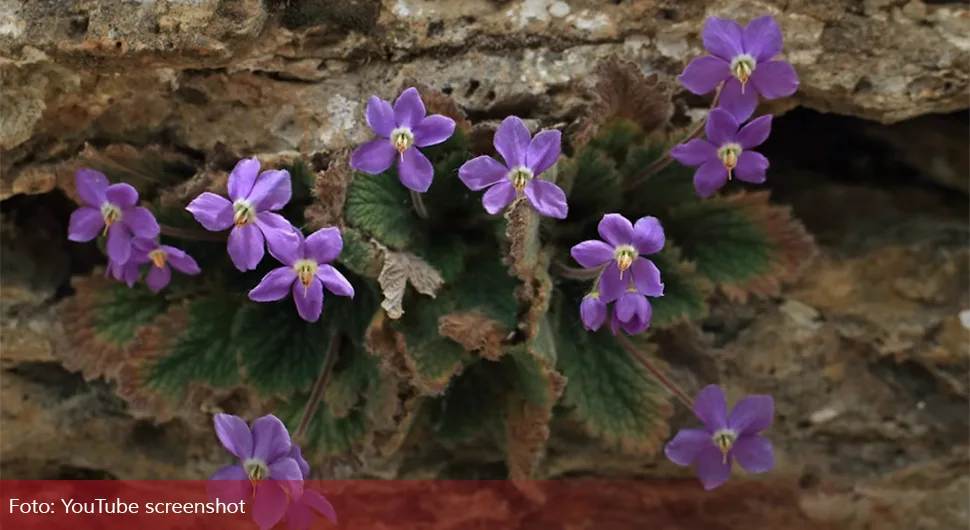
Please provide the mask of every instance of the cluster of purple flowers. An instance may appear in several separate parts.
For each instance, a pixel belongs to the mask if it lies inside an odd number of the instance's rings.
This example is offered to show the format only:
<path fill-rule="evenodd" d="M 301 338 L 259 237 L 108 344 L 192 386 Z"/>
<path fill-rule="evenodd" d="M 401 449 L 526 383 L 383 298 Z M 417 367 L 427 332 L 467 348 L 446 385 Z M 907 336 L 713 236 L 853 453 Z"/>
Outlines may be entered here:
<path fill-rule="evenodd" d="M 714 17 L 707 19 L 702 31 L 703 44 L 710 55 L 697 58 L 690 62 L 679 78 L 683 86 L 692 93 L 703 95 L 718 90 L 717 107 L 710 112 L 705 127 L 706 139 L 692 139 L 671 149 L 670 156 L 688 167 L 698 167 L 694 177 L 695 190 L 702 197 L 708 197 L 721 188 L 734 176 L 744 182 L 759 184 L 765 182 L 769 161 L 765 156 L 750 150 L 767 141 L 771 128 L 771 115 L 762 116 L 741 127 L 753 115 L 758 103 L 758 95 L 768 100 L 791 96 L 799 86 L 797 74 L 789 63 L 773 59 L 782 52 L 783 38 L 780 27 L 770 15 L 755 18 L 744 29 L 736 21 Z"/>
<path fill-rule="evenodd" d="M 705 125 L 706 138 L 693 138 L 671 149 L 669 157 L 696 169 L 694 184 L 698 196 L 709 197 L 734 177 L 749 183 L 764 183 L 769 160 L 752 149 L 766 142 L 771 130 L 771 115 L 750 120 L 761 97 L 770 100 L 794 94 L 799 78 L 789 63 L 774 59 L 782 52 L 782 30 L 771 16 L 762 16 L 743 27 L 732 20 L 711 17 L 705 23 L 701 37 L 709 55 L 692 60 L 679 78 L 685 89 L 699 95 L 718 91 Z M 266 274 L 248 296 L 255 302 L 277 301 L 292 293 L 299 315 L 309 323 L 320 319 L 325 292 L 353 298 L 354 286 L 331 264 L 342 252 L 343 242 L 338 228 L 325 228 L 306 236 L 279 213 L 292 199 L 291 177 L 286 170 L 262 170 L 257 158 L 240 160 L 228 179 L 228 198 L 206 191 L 197 197 L 186 208 L 205 229 L 215 232 L 229 230 L 227 248 L 232 263 L 240 271 L 256 270 L 267 250 L 282 265 Z M 571 248 L 571 256 L 583 267 L 593 271 L 597 281 L 579 306 L 583 327 L 595 332 L 609 319 L 612 333 L 640 334 L 649 327 L 653 310 L 648 298 L 664 296 L 660 270 L 646 256 L 662 251 L 666 239 L 658 218 L 646 216 L 633 223 L 618 213 L 607 213 L 597 226 L 601 240 L 586 240 Z M 243 464 L 220 469 L 212 478 L 219 483 L 245 485 L 233 494 L 240 499 L 254 498 L 255 521 L 265 530 L 285 517 L 293 529 L 308 528 L 316 511 L 335 521 L 333 509 L 320 494 L 302 489 L 310 468 L 276 416 L 257 418 L 251 430 L 241 418 L 221 414 L 214 419 L 219 439 Z M 145 282 L 156 293 L 170 282 L 172 268 L 189 275 L 201 273 L 196 261 L 182 250 L 158 242 L 160 226 L 151 212 L 138 204 L 138 192 L 129 184 L 110 184 L 103 174 L 84 168 L 76 174 L 78 194 L 84 204 L 70 216 L 69 240 L 86 242 L 106 233 L 109 274 L 133 287 L 144 265 L 151 264 Z M 557 163 L 562 151 L 560 131 L 546 130 L 532 135 L 523 120 L 511 115 L 502 122 L 492 141 L 501 160 L 481 155 L 461 165 L 457 177 L 472 191 L 486 190 L 481 199 L 485 211 L 494 216 L 521 199 L 542 216 L 565 220 L 569 208 L 562 188 L 540 177 Z M 757 434 L 771 424 L 774 406 L 770 396 L 748 396 L 728 416 L 722 389 L 712 385 L 703 390 L 692 405 L 706 430 L 683 430 L 666 446 L 666 456 L 679 465 L 695 464 L 705 488 L 714 488 L 729 479 L 733 457 L 750 473 L 769 471 L 774 463 L 771 443 Z M 428 115 L 417 88 L 407 88 L 392 104 L 373 95 L 366 106 L 366 121 L 378 137 L 361 145 L 350 158 L 351 168 L 376 176 L 395 166 L 399 181 L 417 197 L 431 188 L 434 166 L 421 149 L 446 142 L 455 132 L 456 121 L 443 115 Z"/>

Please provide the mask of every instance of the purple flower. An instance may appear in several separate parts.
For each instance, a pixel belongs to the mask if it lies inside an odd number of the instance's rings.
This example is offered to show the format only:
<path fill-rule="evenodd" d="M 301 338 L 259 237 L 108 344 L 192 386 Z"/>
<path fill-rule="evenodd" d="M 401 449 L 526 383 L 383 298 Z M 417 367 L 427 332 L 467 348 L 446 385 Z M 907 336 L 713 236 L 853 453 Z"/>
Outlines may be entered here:
<path fill-rule="evenodd" d="M 319 230 L 304 239 L 299 231 L 295 232 L 297 237 L 293 244 L 288 246 L 278 258 L 285 266 L 271 270 L 249 294 L 251 300 L 259 302 L 279 301 L 291 291 L 299 314 L 305 320 L 309 322 L 317 321 L 322 311 L 325 287 L 333 294 L 354 298 L 354 288 L 344 276 L 330 264 L 342 251 L 342 238 L 338 228 L 331 227 Z"/>
<path fill-rule="evenodd" d="M 79 168 L 76 173 L 76 190 L 84 204 L 72 213 L 69 224 L 69 241 L 85 242 L 92 240 L 104 229 L 107 234 L 107 250 L 110 260 L 118 264 L 124 264 L 129 260 L 133 236 L 151 239 L 159 234 L 160 228 L 153 214 L 146 208 L 136 206 L 139 196 L 137 191 L 131 185 L 124 183 L 110 185 L 104 174 L 87 168 Z"/>
<path fill-rule="evenodd" d="M 134 252 L 130 261 L 140 264 L 152 263 L 146 277 L 145 282 L 151 290 L 157 293 L 171 282 L 171 269 L 174 268 L 183 274 L 196 275 L 201 272 L 199 267 L 195 260 L 185 252 L 180 249 L 166 245 L 161 245 L 153 240 L 135 239 L 133 244 Z"/>
<path fill-rule="evenodd" d="M 659 271 L 653 262 L 640 256 L 656 253 L 661 250 L 665 242 L 665 237 L 662 226 L 657 218 L 649 216 L 641 218 L 634 225 L 621 214 L 605 214 L 598 226 L 598 232 L 604 241 L 590 240 L 579 243 L 571 249 L 571 255 L 579 264 L 586 268 L 605 267 L 598 281 L 598 297 L 606 304 L 618 299 L 632 285 L 642 294 L 655 297 L 662 296 L 664 288 Z M 630 275 L 623 276 L 629 269 Z"/>
<path fill-rule="evenodd" d="M 730 479 L 732 457 L 737 460 L 741 467 L 751 473 L 765 473 L 774 467 L 773 449 L 769 440 L 757 434 L 770 426 L 773 420 L 773 398 L 767 395 L 752 395 L 739 400 L 728 416 L 723 390 L 715 385 L 710 385 L 701 390 L 694 402 L 693 411 L 703 423 L 706 429 L 686 429 L 679 432 L 665 447 L 665 455 L 677 465 L 684 466 L 696 463 L 696 471 L 705 489 L 711 490 Z"/>
<path fill-rule="evenodd" d="M 431 146 L 444 142 L 453 134 L 456 125 L 453 119 L 440 115 L 426 116 L 426 109 L 416 88 L 405 89 L 395 102 L 393 108 L 390 103 L 374 96 L 369 99 L 366 110 L 366 122 L 381 138 L 362 144 L 351 156 L 350 167 L 371 174 L 378 174 L 387 170 L 398 156 L 398 176 L 404 186 L 418 193 L 424 193 L 429 189 L 434 175 L 432 163 L 416 148 Z"/>
<path fill-rule="evenodd" d="M 228 182 L 228 194 L 231 201 L 210 192 L 205 192 L 191 202 L 186 208 L 205 229 L 212 231 L 221 231 L 233 227 L 228 239 L 228 250 L 231 260 L 239 271 L 254 270 L 264 257 L 264 242 L 271 255 L 277 258 L 279 249 L 293 239 L 295 230 L 287 220 L 280 215 L 272 212 L 283 208 L 291 198 L 292 192 L 290 174 L 285 170 L 268 170 L 260 173 L 260 162 L 255 158 L 240 160 L 231 173 Z"/>
<path fill-rule="evenodd" d="M 595 331 L 599 329 L 605 321 L 607 314 L 607 304 L 600 300 L 599 293 L 589 293 L 582 301 L 580 307 L 580 312 L 581 320 L 585 328 L 590 331 Z"/>
<path fill-rule="evenodd" d="M 105 277 L 111 276 L 116 280 L 125 282 L 130 288 L 134 286 L 140 275 L 140 266 L 145 263 L 131 259 L 124 263 L 119 263 L 109 258 L 105 273 Z M 138 243 L 139 238 L 135 238 L 133 245 Z"/>
<path fill-rule="evenodd" d="M 210 494 L 229 501 L 252 501 L 252 517 L 261 530 L 269 530 L 282 519 L 286 510 L 288 499 L 299 499 L 303 491 L 303 475 L 297 460 L 291 457 L 292 442 L 286 428 L 278 418 L 272 415 L 263 416 L 255 420 L 251 430 L 241 418 L 226 414 L 217 414 L 214 419 L 215 429 L 219 440 L 228 451 L 240 459 L 241 465 L 232 465 L 221 468 L 212 475 L 210 481 L 226 481 L 210 483 Z"/>
<path fill-rule="evenodd" d="M 689 63 L 679 79 L 686 89 L 698 95 L 706 94 L 716 89 L 719 84 L 726 81 L 720 94 L 719 105 L 729 111 L 741 122 L 746 121 L 752 114 L 758 103 L 758 94 L 768 100 L 789 96 L 797 90 L 799 82 L 796 72 L 789 63 L 772 59 L 781 53 L 783 44 L 781 29 L 770 14 L 754 19 L 744 29 L 735 21 L 714 17 L 708 18 L 702 31 L 703 45 L 711 55 L 696 58 Z M 753 88 L 746 86 L 749 81 Z"/>
<path fill-rule="evenodd" d="M 633 288 L 629 288 L 615 302 L 610 322 L 611 329 L 614 334 L 618 334 L 621 329 L 631 336 L 644 332 L 649 326 L 652 316 L 652 308 L 646 296 Z"/>
<path fill-rule="evenodd" d="M 312 490 L 304 489 L 300 498 L 290 502 L 285 515 L 285 519 L 289 528 L 293 530 L 307 530 L 311 527 L 314 517 L 314 510 L 334 523 L 338 522 L 337 517 L 334 509 L 330 502 L 321 494 Z M 309 479 L 310 467 L 301 454 L 300 448 L 294 445 L 291 450 L 290 455 L 299 464 L 304 480 Z"/>
<path fill-rule="evenodd" d="M 494 214 L 505 208 L 518 196 L 524 193 L 532 207 L 542 215 L 558 219 L 566 219 L 568 208 L 564 191 L 554 183 L 536 178 L 556 163 L 561 153 L 561 132 L 554 130 L 541 131 L 533 138 L 522 120 L 512 115 L 503 121 L 494 136 L 493 144 L 504 160 L 504 164 L 488 156 L 479 156 L 465 163 L 459 170 L 459 177 L 466 186 L 474 191 L 489 188 L 484 195 L 482 201 L 486 211 L 490 214 Z"/>
<path fill-rule="evenodd" d="M 670 152 L 671 157 L 689 167 L 699 167 L 694 176 L 694 187 L 700 197 L 708 197 L 726 184 L 733 174 L 741 181 L 757 184 L 765 182 L 769 162 L 766 157 L 750 149 L 760 145 L 768 138 L 771 129 L 772 115 L 766 115 L 753 120 L 738 131 L 739 123 L 731 113 L 719 108 L 712 110 L 705 125 L 707 139 L 694 139 L 674 147 Z"/>

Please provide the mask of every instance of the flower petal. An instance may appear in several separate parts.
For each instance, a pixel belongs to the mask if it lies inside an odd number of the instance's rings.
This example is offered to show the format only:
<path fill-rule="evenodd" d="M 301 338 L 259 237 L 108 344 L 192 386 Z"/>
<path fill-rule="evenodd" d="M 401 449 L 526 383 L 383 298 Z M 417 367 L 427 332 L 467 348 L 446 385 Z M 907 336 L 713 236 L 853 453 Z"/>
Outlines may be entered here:
<path fill-rule="evenodd" d="M 139 195 L 136 189 L 132 186 L 126 183 L 119 183 L 108 186 L 105 191 L 105 197 L 108 202 L 122 209 L 133 207 L 137 203 Z"/>
<path fill-rule="evenodd" d="M 193 216 L 206 230 L 213 231 L 221 231 L 230 228 L 233 224 L 233 210 L 232 203 L 225 198 L 210 192 L 204 192 L 188 204 L 186 208 Z"/>
<path fill-rule="evenodd" d="M 488 155 L 483 155 L 470 160 L 462 165 L 459 169 L 459 178 L 471 191 L 477 191 L 496 184 L 506 179 L 509 172 L 509 168 Z"/>
<path fill-rule="evenodd" d="M 299 498 L 303 491 L 303 476 L 298 463 L 292 458 L 286 457 L 269 464 L 270 479 L 282 482 L 282 486 L 291 492 L 293 498 Z"/>
<path fill-rule="evenodd" d="M 758 146 L 765 142 L 770 134 L 772 122 L 772 117 L 770 114 L 756 118 L 745 125 L 738 133 L 738 141 L 741 145 L 743 149 L 750 149 Z"/>
<path fill-rule="evenodd" d="M 482 201 L 484 207 L 487 213 L 494 214 L 506 208 L 516 197 L 516 191 L 511 182 L 505 180 L 494 185 L 487 190 L 483 196 Z"/>
<path fill-rule="evenodd" d="M 618 298 L 615 304 L 614 309 L 618 318 L 622 322 L 629 322 L 634 316 L 640 312 L 641 309 L 640 304 L 645 301 L 645 297 L 638 293 L 626 291 Z"/>
<path fill-rule="evenodd" d="M 344 275 L 332 266 L 328 265 L 321 265 L 317 270 L 316 277 L 321 281 L 328 291 L 336 295 L 353 298 L 355 294 L 354 288 Z"/>
<path fill-rule="evenodd" d="M 769 395 L 751 395 L 743 398 L 736 403 L 728 418 L 728 425 L 740 435 L 749 434 L 755 434 L 767 428 L 772 424 L 774 415 L 773 398 Z"/>
<path fill-rule="evenodd" d="M 717 148 L 726 144 L 738 141 L 738 133 L 739 123 L 732 114 L 725 110 L 720 108 L 715 108 L 709 113 L 705 127 L 705 133 L 712 144 Z"/>
<path fill-rule="evenodd" d="M 753 86 L 753 79 L 761 67 L 759 64 L 748 83 L 743 88 L 739 80 L 733 77 L 726 82 L 721 92 L 718 102 L 718 107 L 731 113 L 738 123 L 744 123 L 753 115 L 754 111 L 758 104 L 758 91 L 756 86 Z"/>
<path fill-rule="evenodd" d="M 264 256 L 264 236 L 256 224 L 251 223 L 240 227 L 235 227 L 231 232 L 228 239 L 228 250 L 231 260 L 238 270 L 243 271 L 252 270 L 256 268 Z"/>
<path fill-rule="evenodd" d="M 358 147 L 352 155 L 350 159 L 350 166 L 355 169 L 370 174 L 378 174 L 383 172 L 390 168 L 398 151 L 388 139 L 377 139 L 365 143 Z"/>
<path fill-rule="evenodd" d="M 634 261 L 631 268 L 634 284 L 638 291 L 646 296 L 657 297 L 663 296 L 664 292 L 664 285 L 661 278 L 661 273 L 654 263 L 646 258 L 640 257 Z"/>
<path fill-rule="evenodd" d="M 637 220 L 633 229 L 634 231 L 633 242 L 639 254 L 644 255 L 653 254 L 660 251 L 665 244 L 665 234 L 660 222 L 656 217 L 650 216 L 646 216 Z"/>
<path fill-rule="evenodd" d="M 105 222 L 100 210 L 92 207 L 82 206 L 75 210 L 70 217 L 68 232 L 68 239 L 77 242 L 86 242 L 96 238 L 105 226 Z"/>
<path fill-rule="evenodd" d="M 697 474 L 703 486 L 707 490 L 712 490 L 726 482 L 730 479 L 731 473 L 731 463 L 730 459 L 725 460 L 724 456 L 717 447 L 711 444 L 709 449 L 699 452 L 695 461 Z"/>
<path fill-rule="evenodd" d="M 211 476 L 207 485 L 207 491 L 209 498 L 213 499 L 217 498 L 224 502 L 237 502 L 241 501 L 248 502 L 252 500 L 252 486 L 248 475 L 241 465 L 231 465 L 220 468 L 215 472 Z"/>
<path fill-rule="evenodd" d="M 731 453 L 737 460 L 740 466 L 748 472 L 756 474 L 770 471 L 774 466 L 775 462 L 772 445 L 770 441 L 763 437 L 758 435 L 740 436 L 736 441 L 732 449 Z"/>
<path fill-rule="evenodd" d="M 547 130 L 538 133 L 532 138 L 526 151 L 525 160 L 525 165 L 532 171 L 534 176 L 538 176 L 554 165 L 557 161 L 561 153 L 561 132 L 557 130 Z"/>
<path fill-rule="evenodd" d="M 289 457 L 295 460 L 299 466 L 302 476 L 305 480 L 309 476 L 310 472 L 310 467 L 308 463 L 302 455 L 302 452 L 300 447 L 296 445 L 292 445 Z"/>
<path fill-rule="evenodd" d="M 706 162 L 718 159 L 716 146 L 706 139 L 692 139 L 685 143 L 677 145 L 670 150 L 670 156 L 682 164 L 689 167 L 696 167 Z"/>
<path fill-rule="evenodd" d="M 402 92 L 402 93 L 395 102 L 393 107 L 395 119 L 398 127 L 405 127 L 412 130 L 419 124 L 426 115 L 426 110 L 417 88 L 411 87 Z"/>
<path fill-rule="evenodd" d="M 725 397 L 722 389 L 716 385 L 708 385 L 699 392 L 694 400 L 693 410 L 695 414 L 704 424 L 707 430 L 712 433 L 728 427 Z"/>
<path fill-rule="evenodd" d="M 289 202 L 292 196 L 292 187 L 291 176 L 287 170 L 268 170 L 258 176 L 247 199 L 258 211 L 273 211 L 281 209 Z"/>
<path fill-rule="evenodd" d="M 694 462 L 700 453 L 713 447 L 712 435 L 706 431 L 698 429 L 683 429 L 677 433 L 675 437 L 665 446 L 664 452 L 668 459 L 679 466 L 689 466 Z"/>
<path fill-rule="evenodd" d="M 253 502 L 252 512 L 253 520 L 261 530 L 269 530 L 277 524 L 282 518 L 285 513 L 287 505 L 287 497 L 279 482 L 266 480 L 261 482 L 256 488 L 255 498 Z"/>
<path fill-rule="evenodd" d="M 339 229 L 335 227 L 329 227 L 316 231 L 305 239 L 305 253 L 306 257 L 314 260 L 319 264 L 324 264 L 329 263 L 338 257 L 342 250 L 343 246 L 343 240 Z"/>
<path fill-rule="evenodd" d="M 434 169 L 431 163 L 424 154 L 415 147 L 409 147 L 403 154 L 398 166 L 399 179 L 404 186 L 413 191 L 420 193 L 424 193 L 430 188 L 434 175 Z"/>
<path fill-rule="evenodd" d="M 273 415 L 266 415 L 254 420 L 252 428 L 253 448 L 252 456 L 261 460 L 269 465 L 286 456 L 290 451 L 292 445 L 290 437 L 285 426 L 279 418 Z"/>
<path fill-rule="evenodd" d="M 283 216 L 271 212 L 263 211 L 256 214 L 255 223 L 261 232 L 265 240 L 267 248 L 272 256 L 285 265 L 291 265 L 298 259 L 304 257 L 299 253 L 300 240 L 298 230 L 294 227 Z"/>
<path fill-rule="evenodd" d="M 702 28 L 702 39 L 705 49 L 712 55 L 729 62 L 736 56 L 743 53 L 743 29 L 736 21 L 717 17 L 709 17 Z"/>
<path fill-rule="evenodd" d="M 568 214 L 568 206 L 565 194 L 561 188 L 554 183 L 539 179 L 533 178 L 525 187 L 525 194 L 533 208 L 542 215 L 557 219 L 565 219 Z"/>
<path fill-rule="evenodd" d="M 98 208 L 106 201 L 106 190 L 109 186 L 109 181 L 103 173 L 87 168 L 79 168 L 75 174 L 75 184 L 77 193 L 80 198 L 85 204 Z"/>
<path fill-rule="evenodd" d="M 616 300 L 625 292 L 629 282 L 629 275 L 622 279 L 616 261 L 611 261 L 603 271 L 600 277 L 600 299 L 605 303 L 610 303 Z"/>
<path fill-rule="evenodd" d="M 754 151 L 743 151 L 738 159 L 738 163 L 734 170 L 734 174 L 739 180 L 750 183 L 757 184 L 763 183 L 766 179 L 766 172 L 770 165 L 768 159 L 761 154 Z"/>
<path fill-rule="evenodd" d="M 414 144 L 418 147 L 424 147 L 439 144 L 450 138 L 454 132 L 456 125 L 454 120 L 442 115 L 431 115 L 422 119 L 412 132 L 414 136 Z"/>
<path fill-rule="evenodd" d="M 131 249 L 132 235 L 130 229 L 123 223 L 114 223 L 108 229 L 107 243 L 106 245 L 109 258 L 118 263 L 124 263 L 128 261 L 130 257 L 132 248 Z"/>
<path fill-rule="evenodd" d="M 598 232 L 602 239 L 606 241 L 614 247 L 633 244 L 634 238 L 634 231 L 632 223 L 622 215 L 614 213 L 610 213 L 603 216 L 602 220 L 598 223 Z"/>
<path fill-rule="evenodd" d="M 762 97 L 769 100 L 790 96 L 797 91 L 799 84 L 798 76 L 793 67 L 785 61 L 769 61 L 757 65 L 750 78 L 750 82 Z"/>
<path fill-rule="evenodd" d="M 303 497 L 307 494 L 309 490 L 305 490 L 303 494 L 299 500 L 289 503 L 285 515 L 285 519 L 287 526 L 290 530 L 310 530 L 314 518 L 312 510 L 304 503 Z"/>
<path fill-rule="evenodd" d="M 280 300 L 286 296 L 297 279 L 297 273 L 290 267 L 279 267 L 266 274 L 257 286 L 250 291 L 248 295 L 251 300 L 258 302 L 270 302 Z"/>
<path fill-rule="evenodd" d="M 316 322 L 319 318 L 322 311 L 322 307 L 324 296 L 323 285 L 319 278 L 314 277 L 308 287 L 299 282 L 294 282 L 292 286 L 293 297 L 299 314 L 302 318 L 308 322 Z"/>
<path fill-rule="evenodd" d="M 381 99 L 373 94 L 369 99 L 366 108 L 365 115 L 367 123 L 375 133 L 384 138 L 389 138 L 393 129 L 397 126 L 394 115 L 394 111 L 390 103 Z"/>
<path fill-rule="evenodd" d="M 572 247 L 570 254 L 579 264 L 585 268 L 594 268 L 605 264 L 614 258 L 614 248 L 603 241 L 595 240 L 586 240 Z"/>
<path fill-rule="evenodd" d="M 160 227 L 155 217 L 149 209 L 142 207 L 135 207 L 123 209 L 122 221 L 136 237 L 151 239 L 157 236 L 160 232 Z"/>
<path fill-rule="evenodd" d="M 153 265 L 150 267 L 146 277 L 145 283 L 152 291 L 157 293 L 169 284 L 171 280 L 171 269 L 168 264 L 164 264 L 160 267 Z"/>
<path fill-rule="evenodd" d="M 214 416 L 214 425 L 217 437 L 222 445 L 233 455 L 242 460 L 248 459 L 253 456 L 253 441 L 252 432 L 250 428 L 243 419 L 238 416 L 220 413 Z M 249 480 L 249 476 L 244 474 L 243 480 Z"/>
<path fill-rule="evenodd" d="M 783 38 L 781 29 L 775 20 L 771 15 L 765 15 L 751 20 L 743 31 L 742 41 L 744 52 L 754 57 L 759 64 L 768 61 L 781 53 L 783 46 Z"/>
<path fill-rule="evenodd" d="M 512 168 L 519 166 L 525 166 L 526 160 L 526 154 L 531 141 L 531 134 L 523 121 L 515 116 L 509 116 L 502 122 L 494 135 L 493 143 L 498 153 L 502 156 L 506 166 Z"/>
<path fill-rule="evenodd" d="M 594 331 L 598 330 L 605 321 L 607 314 L 607 305 L 597 298 L 590 296 L 586 296 L 582 301 L 580 307 L 580 314 L 582 322 L 586 330 Z"/>
<path fill-rule="evenodd" d="M 724 60 L 713 56 L 703 56 L 692 59 L 678 79 L 685 89 L 697 95 L 705 95 L 715 90 L 718 85 L 731 77 L 730 64 Z"/>
<path fill-rule="evenodd" d="M 191 275 L 196 275 L 201 272 L 200 268 L 195 260 L 185 252 L 180 249 L 163 245 L 162 247 L 168 255 L 167 262 L 175 269 L 184 274 Z"/>
<path fill-rule="evenodd" d="M 305 490 L 303 496 L 301 497 L 301 501 L 315 510 L 326 518 L 335 523 L 337 522 L 337 516 L 333 507 L 329 501 L 321 494 L 313 490 Z"/>
<path fill-rule="evenodd" d="M 722 163 L 712 161 L 701 165 L 695 173 L 693 181 L 695 190 L 700 197 L 705 198 L 722 188 L 727 183 L 728 177 L 728 172 Z"/>
<path fill-rule="evenodd" d="M 249 196 L 260 171 L 260 161 L 255 157 L 239 160 L 229 176 L 228 183 L 228 193 L 231 200 L 235 200 Z"/>

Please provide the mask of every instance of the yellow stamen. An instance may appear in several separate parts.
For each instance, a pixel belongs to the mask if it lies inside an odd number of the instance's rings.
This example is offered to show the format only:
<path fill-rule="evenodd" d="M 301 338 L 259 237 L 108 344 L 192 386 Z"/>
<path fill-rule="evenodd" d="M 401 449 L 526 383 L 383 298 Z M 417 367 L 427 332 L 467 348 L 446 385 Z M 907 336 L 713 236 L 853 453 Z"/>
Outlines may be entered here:
<path fill-rule="evenodd" d="M 104 203 L 101 207 L 102 216 L 105 223 L 104 231 L 102 235 L 106 235 L 110 226 L 115 223 L 121 220 L 122 214 L 120 209 L 112 204 L 108 203 Z"/>
<path fill-rule="evenodd" d="M 615 249 L 614 254 L 615 259 L 620 272 L 620 279 L 623 279 L 624 272 L 630 268 L 639 255 L 637 250 L 633 247 L 629 245 L 621 245 Z"/>
<path fill-rule="evenodd" d="M 310 285 L 311 285 L 319 266 L 317 262 L 309 259 L 303 259 L 296 262 L 293 266 L 293 268 L 297 274 L 298 279 L 304 288 L 304 297 L 308 296 L 308 290 Z"/>
<path fill-rule="evenodd" d="M 155 266 L 161 268 L 165 265 L 167 257 L 167 253 L 161 249 L 157 249 L 150 252 L 149 256 L 151 260 Z"/>
<path fill-rule="evenodd" d="M 526 186 L 533 177 L 532 171 L 525 167 L 515 167 L 509 174 L 508 177 L 512 183 L 517 192 L 522 192 Z"/>
<path fill-rule="evenodd" d="M 728 455 L 733 446 L 733 444 L 736 438 L 736 434 L 732 431 L 728 430 L 721 430 L 714 434 L 713 439 L 714 445 L 718 447 L 722 454 L 724 464 L 727 464 Z"/>
<path fill-rule="evenodd" d="M 246 201 L 241 199 L 236 201 L 233 205 L 234 214 L 233 219 L 234 224 L 237 228 L 242 227 L 254 221 L 255 217 L 255 209 Z"/>

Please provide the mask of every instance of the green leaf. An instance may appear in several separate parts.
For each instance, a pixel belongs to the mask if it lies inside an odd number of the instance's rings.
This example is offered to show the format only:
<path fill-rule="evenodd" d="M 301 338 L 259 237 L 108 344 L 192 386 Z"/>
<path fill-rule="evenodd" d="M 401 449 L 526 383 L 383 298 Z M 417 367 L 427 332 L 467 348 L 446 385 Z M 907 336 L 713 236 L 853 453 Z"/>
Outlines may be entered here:
<path fill-rule="evenodd" d="M 306 441 L 302 448 L 305 453 L 324 458 L 345 455 L 357 449 L 366 439 L 371 427 L 366 416 L 361 408 L 355 408 L 346 417 L 335 418 L 327 406 L 319 406 L 309 424 L 304 436 Z M 289 432 L 293 432 L 298 427 L 308 400 L 308 394 L 297 394 L 279 408 L 277 415 L 285 424 Z"/>
<path fill-rule="evenodd" d="M 685 320 L 693 320 L 703 317 L 707 309 L 706 302 L 707 293 L 703 291 L 702 280 L 695 272 L 692 265 L 683 261 L 680 252 L 669 236 L 664 249 L 659 253 L 647 256 L 659 269 L 664 286 L 664 296 L 649 299 L 653 310 L 651 323 L 651 327 L 666 327 Z"/>
<path fill-rule="evenodd" d="M 97 313 L 94 331 L 100 340 L 107 342 L 117 347 L 123 347 L 133 343 L 139 328 L 150 325 L 154 319 L 166 311 L 167 303 L 164 297 L 156 295 L 148 289 L 143 287 L 130 288 L 122 283 L 111 283 L 95 295 L 91 310 Z"/>
<path fill-rule="evenodd" d="M 341 348 L 345 352 L 337 362 L 332 379 L 325 392 L 324 401 L 329 408 L 333 417 L 338 418 L 346 417 L 353 407 L 357 405 L 363 396 L 363 392 L 370 386 L 375 386 L 381 375 L 377 357 L 359 349 Z"/>
<path fill-rule="evenodd" d="M 565 222 L 572 224 L 576 222 L 582 223 L 594 219 L 599 220 L 605 212 L 616 211 L 622 203 L 621 176 L 617 170 L 615 161 L 602 151 L 593 147 L 587 146 L 582 149 L 572 158 L 560 163 L 563 167 L 560 172 L 563 188 L 568 197 L 569 209 L 569 216 Z"/>
<path fill-rule="evenodd" d="M 583 293 L 579 285 L 572 283 L 563 285 L 570 289 L 558 291 L 553 307 L 558 358 L 557 367 L 568 379 L 564 397 L 565 404 L 572 407 L 574 416 L 582 423 L 590 434 L 602 438 L 607 445 L 632 453 L 652 454 L 661 446 L 668 432 L 666 421 L 671 412 L 665 389 L 651 378 L 618 342 L 605 324 L 598 332 L 587 332 L 580 323 L 579 306 Z"/>
<path fill-rule="evenodd" d="M 343 242 L 343 249 L 337 261 L 358 275 L 376 278 L 381 268 L 379 253 L 375 247 L 371 245 L 367 238 L 357 230 L 346 228 L 341 230 Z"/>
<path fill-rule="evenodd" d="M 554 391 L 551 373 L 556 363 L 556 346 L 553 331 L 547 320 L 543 317 L 538 324 L 535 339 L 521 346 L 510 348 L 507 355 L 503 356 L 501 361 L 504 365 L 516 389 L 524 396 L 527 401 L 536 405 L 551 408 L 559 397 L 558 392 Z"/>
<path fill-rule="evenodd" d="M 356 171 L 348 189 L 345 207 L 345 216 L 350 225 L 366 232 L 388 247 L 402 249 L 408 246 L 420 236 L 419 226 L 415 217 L 408 189 L 402 185 L 397 176 L 396 170 L 393 166 L 387 171 L 376 176 Z"/>
<path fill-rule="evenodd" d="M 432 412 L 432 427 L 437 441 L 449 446 L 465 444 L 477 439 L 488 436 L 497 431 L 496 427 L 500 424 L 502 411 L 502 389 L 495 384 L 502 381 L 501 375 L 497 370 L 498 364 L 486 361 L 480 361 L 471 365 L 461 374 L 452 381 L 446 394 L 433 400 L 430 404 Z"/>
<path fill-rule="evenodd" d="M 772 264 L 772 253 L 765 235 L 740 211 L 732 205 L 705 201 L 675 209 L 664 222 L 665 234 L 677 242 L 685 258 L 694 263 L 697 273 L 716 284 L 740 283 L 768 272 Z"/>
<path fill-rule="evenodd" d="M 185 307 L 174 310 L 186 313 L 186 327 L 172 342 L 168 349 L 149 366 L 146 381 L 148 385 L 170 393 L 183 392 L 191 382 L 202 381 L 214 387 L 231 388 L 239 383 L 239 369 L 232 337 L 234 319 L 240 306 L 239 300 L 223 296 L 198 298 L 187 303 Z"/>
<path fill-rule="evenodd" d="M 643 137 L 643 132 L 640 126 L 631 120 L 623 118 L 617 118 L 603 125 L 595 137 L 590 140 L 588 146 L 600 150 L 617 163 L 625 161 L 628 151 Z"/>
<path fill-rule="evenodd" d="M 670 209 L 685 204 L 698 202 L 699 199 L 693 186 L 693 175 L 696 170 L 682 165 L 672 160 L 668 165 L 625 193 L 622 211 L 629 214 L 632 220 L 646 215 L 655 215 L 663 220 Z M 644 144 L 631 149 L 619 172 L 624 182 L 630 181 L 665 156 L 670 146 L 665 136 L 653 134 Z"/>

